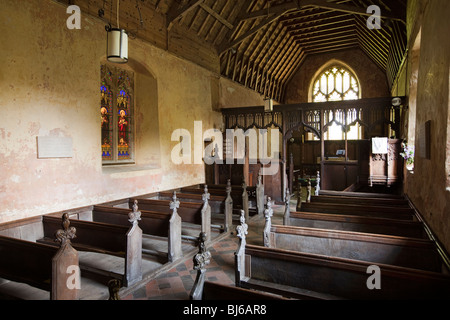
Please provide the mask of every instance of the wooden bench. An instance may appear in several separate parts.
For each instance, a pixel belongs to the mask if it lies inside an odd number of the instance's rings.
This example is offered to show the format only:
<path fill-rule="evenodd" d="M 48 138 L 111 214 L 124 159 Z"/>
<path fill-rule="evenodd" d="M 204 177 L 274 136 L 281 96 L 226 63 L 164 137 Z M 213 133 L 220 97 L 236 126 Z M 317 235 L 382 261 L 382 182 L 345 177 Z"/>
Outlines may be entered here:
<path fill-rule="evenodd" d="M 343 204 L 321 203 L 314 203 L 303 203 L 301 207 L 301 212 L 325 213 L 334 214 L 354 215 L 372 217 L 388 218 L 390 219 L 409 220 L 411 221 L 417 218 L 415 216 L 415 212 L 412 208 L 392 207 L 385 207 L 371 206 Z"/>
<path fill-rule="evenodd" d="M 427 235 L 424 229 L 423 224 L 417 221 L 411 221 L 372 217 L 318 213 L 293 212 L 289 212 L 289 215 L 285 221 L 286 225 L 301 227 L 336 230 L 351 231 L 365 233 L 391 235 L 396 236 L 426 239 Z"/>
<path fill-rule="evenodd" d="M 226 300 L 230 301 L 233 300 L 237 301 L 246 300 L 256 300 L 260 301 L 269 300 L 290 300 L 278 295 L 268 293 L 234 286 L 221 284 L 216 282 L 206 281 L 204 283 L 202 300 Z"/>
<path fill-rule="evenodd" d="M 204 203 L 184 202 L 177 201 L 178 205 L 178 215 L 181 217 L 182 223 L 185 227 L 188 224 L 201 226 L 201 232 L 207 233 L 208 241 L 211 240 L 211 208 L 206 197 Z M 171 202 L 170 200 L 164 200 L 140 198 L 129 199 L 129 207 L 133 205 L 136 199 L 139 203 L 139 207 L 143 210 L 157 212 L 161 212 L 172 213 Z"/>
<path fill-rule="evenodd" d="M 211 195 L 210 193 L 208 202 L 211 208 L 211 216 L 214 221 L 220 225 L 224 232 L 227 232 L 231 230 L 233 217 L 233 202 L 229 192 L 228 191 L 227 195 Z M 203 193 L 198 192 L 194 192 L 190 193 L 182 191 L 176 191 L 176 197 L 181 201 L 186 202 L 203 203 L 205 194 L 209 193 L 207 188 L 205 188 Z M 158 199 L 163 200 L 168 200 L 172 198 L 173 192 L 159 192 Z"/>
<path fill-rule="evenodd" d="M 155 212 L 140 210 L 141 214 L 140 217 L 139 226 L 142 230 L 144 239 L 143 238 L 142 253 L 160 256 L 162 253 L 169 262 L 173 262 L 179 259 L 183 256 L 182 249 L 181 219 L 174 208 L 171 213 L 165 212 Z M 125 226 L 129 225 L 128 215 L 130 210 L 128 209 L 97 205 L 93 207 L 92 214 L 93 221 Z M 160 252 L 159 246 L 151 246 L 156 242 L 151 240 L 158 240 L 167 242 L 167 252 Z M 143 241 L 148 239 L 150 241 Z"/>
<path fill-rule="evenodd" d="M 244 182 L 241 186 L 231 185 L 230 181 L 229 179 L 227 184 L 209 184 L 208 187 L 209 193 L 213 195 L 224 195 L 228 194 L 228 189 L 233 202 L 233 213 L 239 216 L 241 209 L 244 210 L 247 221 L 250 216 L 260 213 L 264 210 L 264 188 L 261 182 L 257 186 L 249 187 Z M 205 187 L 205 184 L 201 184 L 182 188 L 181 187 L 181 192 L 193 193 L 197 193 Z"/>
<path fill-rule="evenodd" d="M 375 264 L 381 264 L 398 266 L 423 270 L 437 272 L 441 272 L 443 266 L 434 244 L 431 240 L 363 233 L 336 230 L 318 229 L 276 225 L 272 225 L 265 235 L 265 246 L 269 247 L 301 252 L 365 261 Z"/>
<path fill-rule="evenodd" d="M 76 284 L 80 285 L 78 252 L 71 246 L 70 239 L 66 234 L 69 230 L 69 225 L 65 224 L 64 229 L 58 229 L 57 233 L 60 246 L 54 246 L 2 236 L 0 236 L 0 250 L 1 254 L 0 265 L 0 277 L 6 279 L 16 282 L 24 283 L 42 290 L 49 291 L 51 300 L 78 300 L 80 288 Z M 61 219 L 59 219 L 59 227 L 61 227 Z M 74 230 L 71 228 L 71 232 L 74 236 Z M 69 283 L 74 286 L 68 286 Z"/>
<path fill-rule="evenodd" d="M 383 299 L 450 299 L 450 276 L 439 273 L 380 264 L 378 265 L 381 282 L 381 289 L 369 288 L 368 284 L 373 273 L 372 268 L 373 264 L 367 262 L 284 250 L 251 245 L 246 245 L 243 255 L 239 257 L 239 261 L 243 261 L 243 265 L 236 264 L 236 285 L 244 288 L 267 291 L 289 297 L 300 299 L 349 299 L 360 300 Z"/>
<path fill-rule="evenodd" d="M 107 282 L 110 278 L 116 278 L 121 280 L 124 286 L 129 286 L 141 280 L 142 278 L 142 230 L 138 227 L 139 212 L 129 212 L 130 226 L 125 226 L 96 222 L 77 220 L 72 220 L 71 225 L 76 229 L 77 235 L 72 241 L 73 247 L 79 251 L 99 253 L 117 257 L 124 258 L 124 269 L 123 273 L 119 273 L 96 266 L 96 261 L 91 263 L 80 258 L 80 267 L 83 273 L 102 280 Z M 61 219 L 50 215 L 46 215 L 42 217 L 44 237 L 37 241 L 50 244 L 61 223 Z M 67 219 L 68 214 L 64 214 L 62 218 Z"/>
<path fill-rule="evenodd" d="M 334 196 L 354 197 L 355 198 L 374 198 L 399 199 L 404 199 L 403 196 L 394 194 L 380 193 L 357 192 L 340 191 L 324 190 L 320 190 L 319 195 Z"/>
<path fill-rule="evenodd" d="M 379 234 L 366 233 L 351 231 L 337 230 L 303 227 L 298 227 L 282 225 L 272 225 L 271 219 L 273 215 L 272 204 L 269 197 L 267 202 L 267 206 L 265 210 L 265 224 L 263 234 L 263 241 L 265 246 L 303 252 L 367 261 L 375 263 L 389 264 L 438 272 L 441 271 L 442 263 L 434 242 L 428 239 L 422 239 Z"/>
<path fill-rule="evenodd" d="M 357 197 L 337 196 L 331 196 L 322 195 L 318 196 L 311 196 L 311 202 L 340 204 L 353 204 L 357 205 L 378 206 L 399 207 L 403 207 L 410 208 L 407 199 L 378 198 Z"/>

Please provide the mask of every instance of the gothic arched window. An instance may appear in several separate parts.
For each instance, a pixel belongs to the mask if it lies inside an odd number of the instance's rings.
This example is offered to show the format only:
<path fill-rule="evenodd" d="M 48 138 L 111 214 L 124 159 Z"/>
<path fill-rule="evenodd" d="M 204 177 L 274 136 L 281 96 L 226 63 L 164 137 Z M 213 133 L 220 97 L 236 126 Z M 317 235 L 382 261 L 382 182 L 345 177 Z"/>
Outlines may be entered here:
<path fill-rule="evenodd" d="M 333 64 L 318 75 L 313 82 L 312 93 L 312 101 L 317 102 L 338 101 L 355 100 L 359 99 L 361 90 L 359 84 L 359 82 L 354 74 L 344 66 L 337 64 Z M 329 126 L 325 136 L 326 140 L 344 140 L 344 132 L 341 125 L 339 125 L 335 122 L 339 115 L 328 112 L 326 115 L 325 123 L 332 122 Z M 347 139 L 361 139 L 361 129 L 358 122 L 349 128 L 351 129 L 347 133 Z M 349 125 L 350 121 L 352 118 L 349 113 L 346 118 Z"/>
<path fill-rule="evenodd" d="M 313 102 L 338 101 L 359 99 L 360 89 L 356 76 L 346 68 L 338 65 L 333 65 L 318 76 L 314 82 L 313 89 Z"/>
<path fill-rule="evenodd" d="M 100 85 L 101 97 L 100 109 L 101 117 L 101 134 L 102 156 L 103 164 L 109 164 L 128 163 L 133 162 L 133 148 L 134 144 L 133 129 L 134 77 L 133 72 L 105 64 L 101 66 L 101 87 Z"/>

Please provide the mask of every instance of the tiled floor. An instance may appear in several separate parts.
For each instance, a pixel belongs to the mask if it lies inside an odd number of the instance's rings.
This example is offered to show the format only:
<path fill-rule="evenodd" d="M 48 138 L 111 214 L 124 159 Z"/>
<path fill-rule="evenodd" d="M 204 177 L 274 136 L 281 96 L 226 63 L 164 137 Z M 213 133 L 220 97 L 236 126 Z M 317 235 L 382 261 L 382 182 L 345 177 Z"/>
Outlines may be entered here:
<path fill-rule="evenodd" d="M 197 271 L 193 269 L 193 259 L 187 259 L 168 271 L 151 280 L 131 293 L 124 297 L 121 297 L 122 300 L 188 300 L 189 296 L 197 275 Z M 228 285 L 235 285 L 234 266 L 234 253 L 236 252 L 239 240 L 233 231 L 229 236 L 219 241 L 213 243 L 208 249 L 211 254 L 211 259 L 206 272 L 206 280 Z M 263 216 L 255 216 L 250 218 L 247 239 L 247 243 L 258 244 L 262 244 L 262 232 L 265 220 Z M 282 218 L 284 206 L 274 206 L 274 215 L 271 221 L 278 221 Z"/>
<path fill-rule="evenodd" d="M 197 271 L 193 269 L 193 261 L 191 259 L 182 263 L 148 283 L 123 299 L 168 300 L 185 300 L 189 299 L 189 294 L 192 288 L 197 275 Z M 214 244 L 208 249 L 211 254 L 210 264 L 207 266 L 206 277 L 207 281 L 216 281 L 225 284 L 234 285 L 234 253 L 237 247 L 237 238 L 230 236 L 223 240 Z"/>

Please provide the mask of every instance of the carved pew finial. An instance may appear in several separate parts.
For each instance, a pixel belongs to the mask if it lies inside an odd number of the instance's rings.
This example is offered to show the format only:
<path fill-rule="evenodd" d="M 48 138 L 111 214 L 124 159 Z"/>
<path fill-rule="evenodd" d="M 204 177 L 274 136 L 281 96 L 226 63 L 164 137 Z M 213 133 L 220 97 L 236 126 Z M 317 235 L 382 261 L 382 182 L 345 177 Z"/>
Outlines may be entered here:
<path fill-rule="evenodd" d="M 62 216 L 62 229 L 57 230 L 55 234 L 55 241 L 60 242 L 60 247 L 51 262 L 52 267 L 51 284 L 51 300 L 78 300 L 80 288 L 76 287 L 68 290 L 68 282 L 81 284 L 80 273 L 76 271 L 74 275 L 69 275 L 67 271 L 69 267 L 75 267 L 79 268 L 79 259 L 78 252 L 72 247 L 71 242 L 72 239 L 76 238 L 76 227 L 70 227 L 69 213 L 64 213 Z"/>
<path fill-rule="evenodd" d="M 265 218 L 265 225 L 263 233 L 264 246 L 266 247 L 270 247 L 270 241 L 269 237 L 271 226 L 271 219 L 273 215 L 273 211 L 272 207 L 273 203 L 270 197 L 268 197 L 267 203 L 267 207 L 264 212 Z"/>
<path fill-rule="evenodd" d="M 258 172 L 257 182 L 256 189 L 256 198 L 258 215 L 261 214 L 261 216 L 264 212 L 265 199 L 264 192 L 264 186 L 262 182 L 262 171 L 263 169 L 262 166 Z"/>
<path fill-rule="evenodd" d="M 56 233 L 55 235 L 56 237 L 55 241 L 56 241 L 60 242 L 61 246 L 65 245 L 66 244 L 70 244 L 72 239 L 76 238 L 76 228 L 74 227 L 70 227 L 69 213 L 64 213 L 62 217 L 63 223 L 62 221 L 62 225 L 63 229 L 59 229 Z"/>
<path fill-rule="evenodd" d="M 197 276 L 190 294 L 190 300 L 201 300 L 202 298 L 205 279 L 206 267 L 210 262 L 211 257 L 211 253 L 207 249 L 206 245 L 207 237 L 206 233 L 201 232 L 198 239 L 199 243 L 199 249 L 198 253 L 194 256 L 193 261 L 194 267 L 193 265 L 194 270 L 197 270 Z"/>
<path fill-rule="evenodd" d="M 119 294 L 118 294 L 122 284 L 121 280 L 117 279 L 113 279 L 108 282 L 109 298 L 108 300 L 120 300 Z"/>
<path fill-rule="evenodd" d="M 174 210 L 173 211 L 173 212 L 177 212 L 177 210 L 180 206 L 180 204 L 179 200 L 177 200 L 176 192 L 175 190 L 173 196 L 172 200 L 173 199 L 170 203 L 170 209 Z"/>
<path fill-rule="evenodd" d="M 320 172 L 318 169 L 316 179 L 315 195 L 315 196 L 319 196 L 320 192 Z"/>
<path fill-rule="evenodd" d="M 210 193 L 208 191 L 208 187 L 206 184 L 204 187 L 204 194 L 202 196 L 202 200 L 205 202 L 203 203 L 207 203 L 210 198 Z"/>
<path fill-rule="evenodd" d="M 235 280 L 236 286 L 240 286 L 241 279 L 245 278 L 245 256 L 246 236 L 248 233 L 248 226 L 245 222 L 245 215 L 244 210 L 241 210 L 240 223 L 242 223 L 236 227 L 237 238 L 238 236 L 240 240 L 239 243 L 238 248 L 235 254 Z"/>
<path fill-rule="evenodd" d="M 245 214 L 244 210 L 241 210 L 240 223 L 241 224 L 236 227 L 237 235 L 240 239 L 241 244 L 246 242 L 246 236 L 248 233 L 248 226 L 245 221 Z"/>
<path fill-rule="evenodd" d="M 233 205 L 233 201 L 231 195 L 232 189 L 231 184 L 231 180 L 229 179 L 227 180 L 226 193 L 224 221 L 224 232 L 228 232 L 231 228 L 233 223 L 232 224 Z"/>
<path fill-rule="evenodd" d="M 227 195 L 230 194 L 231 194 L 232 189 L 231 185 L 231 181 L 229 178 L 227 181 L 226 191 Z"/>
<path fill-rule="evenodd" d="M 131 225 L 136 225 L 141 218 L 141 213 L 142 212 L 138 211 L 138 200 L 134 200 L 133 209 L 133 211 L 129 213 L 128 218 L 129 216 L 129 222 L 133 224 Z"/>
<path fill-rule="evenodd" d="M 289 225 L 290 213 L 290 205 L 291 195 L 289 189 L 289 188 L 286 189 L 285 198 L 285 209 L 283 219 L 283 224 L 285 225 Z"/>
<path fill-rule="evenodd" d="M 207 241 L 211 241 L 211 207 L 208 202 L 210 198 L 210 193 L 208 192 L 208 188 L 206 184 L 204 187 L 204 194 L 202 195 L 203 205 L 201 211 L 201 231 L 205 233 L 206 233 Z"/>
<path fill-rule="evenodd" d="M 308 178 L 307 181 L 307 193 L 306 202 L 309 203 L 310 203 L 311 199 L 311 187 L 312 189 L 311 183 L 311 179 Z"/>

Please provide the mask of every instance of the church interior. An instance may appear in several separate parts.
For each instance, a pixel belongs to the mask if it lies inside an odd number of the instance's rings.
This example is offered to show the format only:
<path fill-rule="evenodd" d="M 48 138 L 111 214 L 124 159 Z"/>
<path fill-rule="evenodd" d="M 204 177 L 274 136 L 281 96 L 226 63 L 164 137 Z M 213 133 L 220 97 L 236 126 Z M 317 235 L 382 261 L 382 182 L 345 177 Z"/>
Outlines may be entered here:
<path fill-rule="evenodd" d="M 0 67 L 1 107 L 4 118 L 0 127 L 0 300 L 127 300 L 140 299 L 231 300 L 450 299 L 450 41 L 450 1 L 444 0 L 107 0 L 3 0 L 0 15 Z M 161 293 L 173 274 L 190 279 L 180 295 L 171 296 Z"/>

